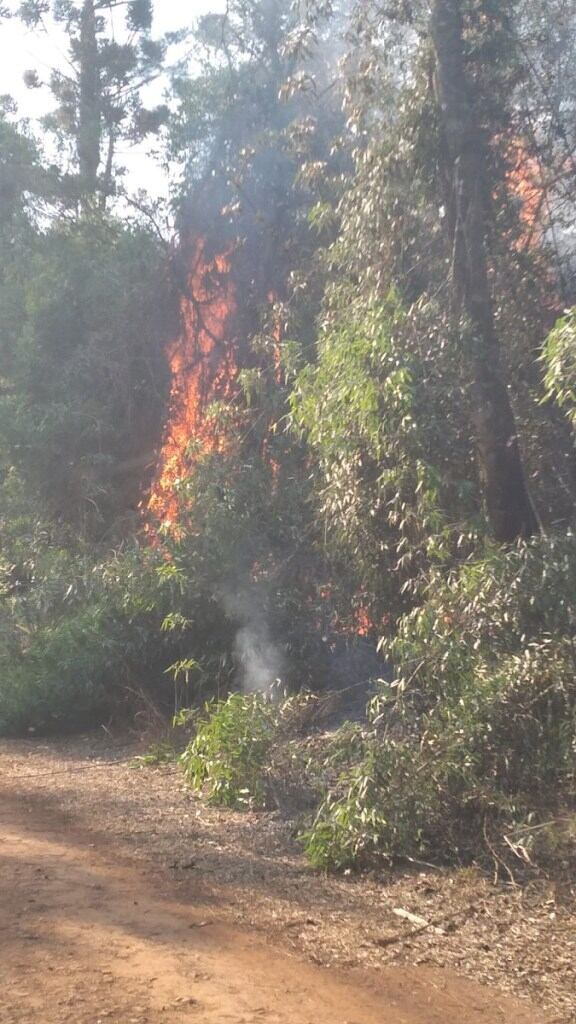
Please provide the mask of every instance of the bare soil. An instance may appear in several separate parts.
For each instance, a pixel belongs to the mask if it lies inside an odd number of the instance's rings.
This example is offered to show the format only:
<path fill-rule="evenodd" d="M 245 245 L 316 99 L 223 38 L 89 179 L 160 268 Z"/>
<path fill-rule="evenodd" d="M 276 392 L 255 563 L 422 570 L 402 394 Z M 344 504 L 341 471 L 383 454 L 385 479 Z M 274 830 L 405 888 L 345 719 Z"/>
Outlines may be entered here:
<path fill-rule="evenodd" d="M 135 770 L 128 762 L 136 748 L 123 742 L 90 737 L 51 743 L 36 741 L 0 742 L 0 1024 L 227 1024 L 488 1024 L 576 1021 L 576 916 L 573 895 L 544 882 L 524 891 L 494 885 L 471 872 L 440 872 L 425 868 L 393 876 L 325 878 L 307 868 L 289 826 L 272 814 L 236 814 L 207 808 L 186 790 L 176 767 Z M 421 916 L 429 926 L 417 926 L 397 910 Z"/>

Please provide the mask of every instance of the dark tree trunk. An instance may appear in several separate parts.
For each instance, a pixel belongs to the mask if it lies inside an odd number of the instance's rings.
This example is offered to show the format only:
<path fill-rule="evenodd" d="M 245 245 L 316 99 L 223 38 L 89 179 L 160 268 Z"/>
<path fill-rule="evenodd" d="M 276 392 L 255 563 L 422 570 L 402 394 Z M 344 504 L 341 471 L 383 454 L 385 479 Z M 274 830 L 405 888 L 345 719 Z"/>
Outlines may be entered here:
<path fill-rule="evenodd" d="M 465 64 L 461 0 L 434 0 L 431 21 L 431 32 L 436 55 L 436 83 L 444 136 L 449 231 L 453 258 L 453 286 L 455 300 L 468 319 L 474 336 L 470 354 L 471 398 L 479 464 L 488 517 L 496 540 L 505 543 L 537 533 L 539 526 L 527 487 L 496 329 L 488 272 L 486 237 L 488 219 L 487 142 L 477 121 Z"/>
<path fill-rule="evenodd" d="M 101 120 L 101 89 L 97 35 L 97 21 L 95 0 L 84 0 L 81 17 L 80 44 L 80 93 L 79 102 L 78 149 L 79 168 L 84 191 L 90 195 L 96 194 L 98 185 L 98 170 L 100 162 L 102 125 Z"/>

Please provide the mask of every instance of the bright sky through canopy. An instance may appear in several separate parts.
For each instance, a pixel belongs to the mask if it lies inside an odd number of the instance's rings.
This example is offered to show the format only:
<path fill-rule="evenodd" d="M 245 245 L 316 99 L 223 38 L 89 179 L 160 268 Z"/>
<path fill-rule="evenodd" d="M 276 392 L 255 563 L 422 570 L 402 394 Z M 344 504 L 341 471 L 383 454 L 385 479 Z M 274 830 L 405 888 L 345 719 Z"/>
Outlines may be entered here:
<path fill-rule="evenodd" d="M 17 101 L 19 117 L 35 119 L 47 113 L 56 105 L 48 89 L 29 90 L 23 83 L 23 74 L 30 69 L 36 69 L 41 80 L 48 80 L 52 68 L 59 67 L 65 71 L 67 58 L 67 41 L 65 33 L 51 19 L 47 19 L 47 31 L 29 29 L 17 18 L 0 23 L 2 61 L 0 63 L 0 95 L 9 94 Z M 155 0 L 153 34 L 158 37 L 168 32 L 191 26 L 204 12 L 223 10 L 223 0 Z M 129 169 L 129 185 L 131 189 L 142 187 L 154 192 L 166 192 L 166 177 L 148 154 L 149 147 L 145 145 L 122 153 L 122 161 Z M 11 0 L 6 6 L 10 12 L 16 13 L 20 5 L 20 0 Z M 152 98 L 148 95 L 149 102 L 157 102 L 162 99 L 156 84 Z"/>

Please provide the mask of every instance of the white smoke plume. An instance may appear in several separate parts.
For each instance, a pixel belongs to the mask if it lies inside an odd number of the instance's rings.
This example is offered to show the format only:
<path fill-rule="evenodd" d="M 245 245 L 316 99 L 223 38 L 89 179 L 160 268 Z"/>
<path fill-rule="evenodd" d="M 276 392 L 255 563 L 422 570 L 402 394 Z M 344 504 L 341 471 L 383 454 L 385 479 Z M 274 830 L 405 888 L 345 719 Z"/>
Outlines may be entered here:
<path fill-rule="evenodd" d="M 237 684 L 244 693 L 263 693 L 270 696 L 280 688 L 286 666 L 284 655 L 271 637 L 268 622 L 260 604 L 255 595 L 245 591 L 221 595 L 222 600 L 226 613 L 241 624 L 235 638 L 234 647 L 234 655 L 237 665 Z"/>
<path fill-rule="evenodd" d="M 239 682 L 244 693 L 260 693 L 271 694 L 281 680 L 284 669 L 284 658 L 278 648 L 270 639 L 267 623 L 251 623 L 239 630 L 236 636 L 234 647 L 234 652 L 239 668 Z"/>

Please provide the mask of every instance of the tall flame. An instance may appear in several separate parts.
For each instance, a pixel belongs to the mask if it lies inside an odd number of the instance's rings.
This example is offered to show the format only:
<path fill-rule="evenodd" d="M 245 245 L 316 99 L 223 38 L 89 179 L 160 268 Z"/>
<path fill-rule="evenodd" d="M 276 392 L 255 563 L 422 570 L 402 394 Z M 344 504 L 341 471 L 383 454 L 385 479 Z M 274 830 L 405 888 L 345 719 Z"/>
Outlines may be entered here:
<path fill-rule="evenodd" d="M 224 434 L 208 411 L 212 402 L 231 400 L 235 395 L 238 369 L 236 348 L 231 337 L 232 323 L 238 309 L 237 292 L 231 276 L 232 249 L 213 257 L 209 254 L 206 239 L 199 238 L 192 245 L 191 268 L 181 302 L 181 333 L 169 346 L 167 351 L 172 377 L 169 416 L 157 471 L 147 509 L 157 521 L 168 527 L 176 523 L 180 506 L 179 485 L 189 474 L 193 464 L 195 450 L 204 455 L 224 450 L 226 442 Z"/>

